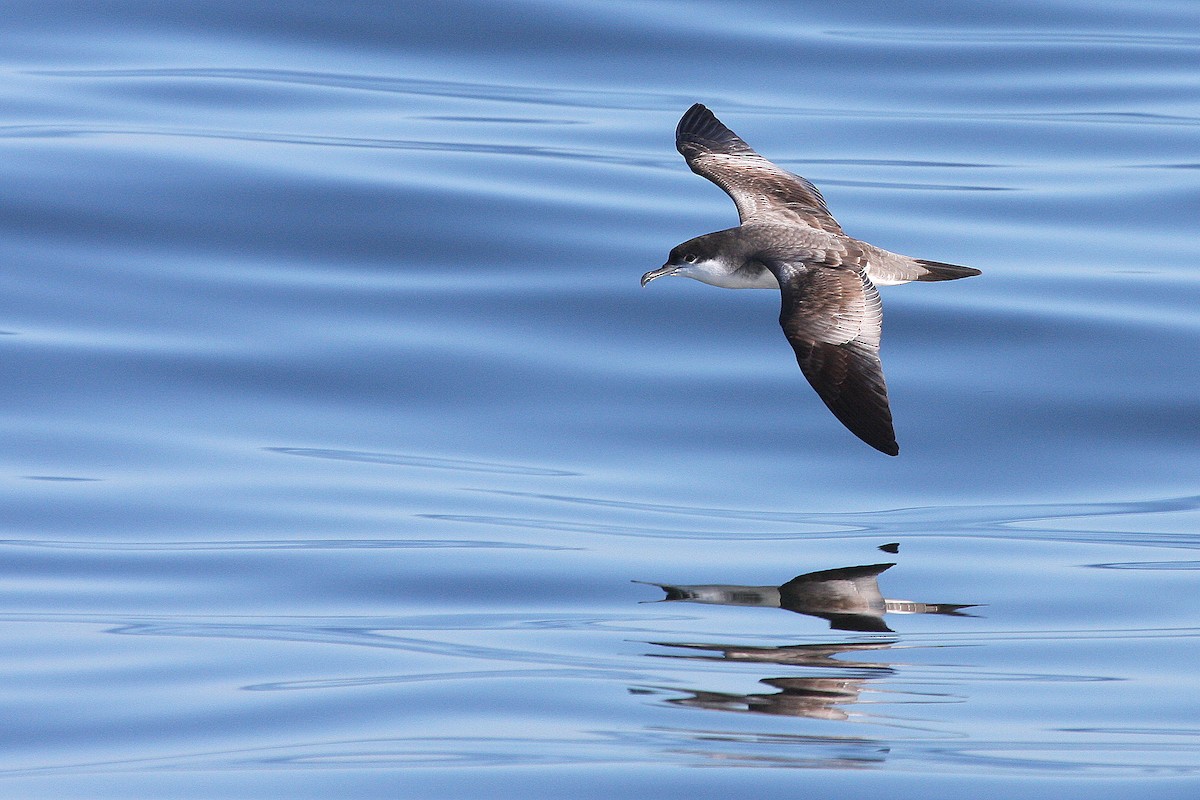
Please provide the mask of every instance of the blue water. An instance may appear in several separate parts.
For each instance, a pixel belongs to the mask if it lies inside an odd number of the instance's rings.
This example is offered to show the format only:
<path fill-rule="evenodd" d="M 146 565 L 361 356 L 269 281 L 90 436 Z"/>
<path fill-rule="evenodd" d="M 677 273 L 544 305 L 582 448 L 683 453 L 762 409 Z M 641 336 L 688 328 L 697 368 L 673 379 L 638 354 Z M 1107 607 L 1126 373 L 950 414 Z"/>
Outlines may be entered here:
<path fill-rule="evenodd" d="M 1200 267 L 1200 5 L 1174 2 L 890 3 L 553 2 L 108 4 L 11 0 L 0 33 L 0 789 L 3 797 L 568 797 L 825 796 L 1194 797 L 1200 790 L 1200 617 Z M 894 251 L 981 268 L 978 279 L 885 288 L 884 358 L 902 455 L 891 460 L 847 434 L 806 385 L 777 322 L 778 294 L 725 291 L 680 279 L 637 285 L 677 242 L 736 223 L 729 198 L 689 171 L 672 146 L 675 121 L 699 100 L 768 157 L 814 180 L 847 232 Z M 757 600 L 799 575 L 894 563 L 860 586 L 878 607 L 843 618 Z M 720 585 L 730 603 L 675 600 L 655 585 Z M 883 598 L 964 608 L 883 614 Z"/>

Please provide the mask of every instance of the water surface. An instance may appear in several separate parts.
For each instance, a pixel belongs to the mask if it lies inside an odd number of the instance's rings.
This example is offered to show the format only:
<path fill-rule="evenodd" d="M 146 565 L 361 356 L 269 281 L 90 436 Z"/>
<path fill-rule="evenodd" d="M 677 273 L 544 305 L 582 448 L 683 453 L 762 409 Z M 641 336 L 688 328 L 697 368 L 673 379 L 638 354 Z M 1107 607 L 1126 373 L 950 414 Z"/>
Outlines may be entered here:
<path fill-rule="evenodd" d="M 1 36 L 0 373 L 5 389 L 0 457 L 1 792 L 8 797 L 95 797 L 696 796 L 807 791 L 868 796 L 1191 797 L 1200 789 L 1200 710 L 1196 698 L 1200 405 L 1197 245 L 1200 18 L 1190 4 L 1050 2 L 1037 5 L 602 3 L 566 2 L 312 5 L 11 2 Z M 729 199 L 686 169 L 671 140 L 678 116 L 700 100 L 764 154 L 816 182 L 847 232 L 896 251 L 981 268 L 973 280 L 885 288 L 884 354 L 902 456 L 889 460 L 848 435 L 806 386 L 777 323 L 778 296 L 669 280 L 637 286 L 675 243 L 736 222 Z M 827 574 L 856 576 L 865 608 L 829 610 L 847 595 Z M 654 585 L 722 587 L 691 603 Z"/>

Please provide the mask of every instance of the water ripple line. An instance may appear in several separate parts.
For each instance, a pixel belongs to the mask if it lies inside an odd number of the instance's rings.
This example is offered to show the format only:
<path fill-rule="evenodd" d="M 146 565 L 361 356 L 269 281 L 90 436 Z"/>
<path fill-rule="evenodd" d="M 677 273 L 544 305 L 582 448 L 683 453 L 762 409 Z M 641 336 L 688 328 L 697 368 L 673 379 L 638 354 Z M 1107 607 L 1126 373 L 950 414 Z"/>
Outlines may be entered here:
<path fill-rule="evenodd" d="M 390 76 L 277 69 L 192 68 L 159 68 L 155 69 L 82 69 L 28 70 L 24 74 L 57 79 L 140 80 L 229 80 L 360 90 L 433 97 L 587 109 L 676 111 L 694 102 L 694 96 L 674 93 L 629 90 L 621 91 L 566 87 L 451 81 Z M 730 97 L 719 99 L 723 107 L 741 112 L 768 115 L 861 119 L 898 119 L 1064 123 L 1181 126 L 1200 126 L 1200 116 L 1113 110 L 1063 111 L 992 111 L 920 108 L 902 110 L 787 106 L 749 103 Z"/>
<path fill-rule="evenodd" d="M 577 477 L 581 473 L 561 470 L 500 463 L 383 452 L 357 451 L 326 448 L 292 447 L 276 447 L 263 447 L 264 451 L 288 455 L 339 461 L 432 469 L 545 477 Z"/>

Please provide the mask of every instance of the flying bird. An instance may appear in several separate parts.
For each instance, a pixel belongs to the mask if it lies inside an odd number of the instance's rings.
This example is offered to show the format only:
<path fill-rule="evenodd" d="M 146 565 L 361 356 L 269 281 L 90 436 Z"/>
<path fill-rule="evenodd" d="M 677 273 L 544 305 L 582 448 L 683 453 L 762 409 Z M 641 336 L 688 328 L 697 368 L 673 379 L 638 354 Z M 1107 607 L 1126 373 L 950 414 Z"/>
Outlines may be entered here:
<path fill-rule="evenodd" d="M 882 452 L 895 457 L 898 451 L 879 352 L 883 309 L 876 286 L 919 281 L 943 281 L 978 275 L 977 269 L 896 254 L 846 235 L 828 209 L 819 190 L 806 179 L 782 169 L 758 154 L 699 102 L 685 112 L 676 129 L 676 145 L 692 171 L 715 183 L 731 197 L 739 213 L 740 226 L 700 236 L 673 248 L 665 265 L 642 276 L 641 286 L 666 275 L 685 276 L 717 287 L 778 289 L 781 293 L 780 323 L 795 352 L 799 368 L 833 414 L 856 436 Z"/>

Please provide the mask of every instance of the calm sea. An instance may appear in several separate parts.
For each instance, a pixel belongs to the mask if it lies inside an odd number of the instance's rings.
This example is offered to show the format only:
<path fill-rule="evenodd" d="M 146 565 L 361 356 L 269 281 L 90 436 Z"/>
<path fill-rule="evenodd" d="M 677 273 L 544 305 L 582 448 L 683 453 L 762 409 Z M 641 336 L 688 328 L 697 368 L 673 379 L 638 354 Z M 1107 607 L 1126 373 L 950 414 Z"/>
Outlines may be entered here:
<path fill-rule="evenodd" d="M 97 3 L 7 0 L 0 40 L 0 795 L 7 798 L 874 797 L 1186 798 L 1200 794 L 1200 232 L 1200 4 L 1170 0 L 860 3 L 558 1 Z M 667 280 L 637 285 L 675 243 L 737 222 L 729 198 L 687 169 L 672 143 L 677 118 L 699 100 L 768 157 L 816 182 L 847 232 L 892 250 L 983 269 L 972 280 L 885 288 L 884 353 L 901 456 L 883 457 L 846 433 L 807 386 L 777 323 L 779 295 Z"/>

